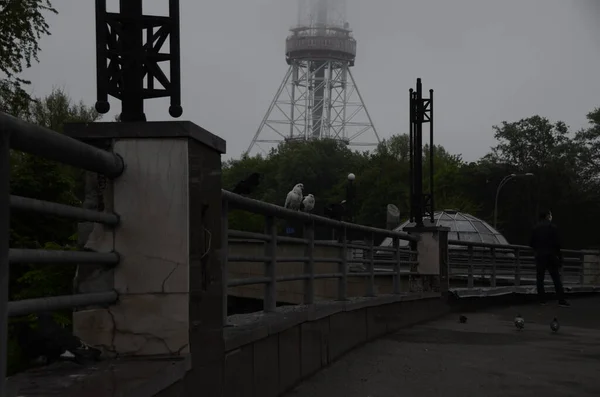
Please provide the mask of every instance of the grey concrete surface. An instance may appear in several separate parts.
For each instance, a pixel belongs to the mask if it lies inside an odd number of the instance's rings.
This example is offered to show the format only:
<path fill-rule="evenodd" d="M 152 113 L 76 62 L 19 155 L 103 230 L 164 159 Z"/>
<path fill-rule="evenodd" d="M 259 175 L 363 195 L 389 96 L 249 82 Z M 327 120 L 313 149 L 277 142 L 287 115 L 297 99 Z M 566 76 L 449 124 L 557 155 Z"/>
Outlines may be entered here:
<path fill-rule="evenodd" d="M 458 322 L 459 313 L 449 315 L 439 320 L 405 329 L 353 351 L 307 380 L 289 393 L 288 397 L 394 397 L 401 396 L 420 397 L 519 396 L 570 397 L 600 396 L 600 297 L 572 299 L 572 308 L 559 308 L 555 301 L 543 306 L 533 304 L 494 308 L 465 314 L 468 318 L 466 325 Z M 518 332 L 513 324 L 513 318 L 519 312 L 526 320 L 525 331 Z M 562 326 L 557 335 L 551 332 L 549 325 L 555 315 Z"/>

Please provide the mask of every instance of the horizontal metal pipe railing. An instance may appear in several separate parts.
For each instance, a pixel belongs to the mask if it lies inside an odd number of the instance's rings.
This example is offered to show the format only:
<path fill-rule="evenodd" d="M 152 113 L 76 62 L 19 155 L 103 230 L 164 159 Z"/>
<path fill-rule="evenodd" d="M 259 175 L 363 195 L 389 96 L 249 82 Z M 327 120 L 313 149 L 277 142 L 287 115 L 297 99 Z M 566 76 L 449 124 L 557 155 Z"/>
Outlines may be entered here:
<path fill-rule="evenodd" d="M 515 285 L 520 285 L 522 280 L 534 284 L 537 272 L 534 253 L 532 247 L 517 245 L 507 245 L 449 240 L 449 276 L 453 279 L 466 277 L 468 281 L 468 288 L 474 287 L 475 280 L 485 280 L 495 287 L 497 280 L 513 280 Z M 560 250 L 563 255 L 561 269 L 564 284 L 585 284 L 587 277 L 597 274 L 586 268 L 586 264 L 599 264 L 600 252 L 593 250 Z M 596 259 L 585 260 L 586 255 L 592 256 Z"/>
<path fill-rule="evenodd" d="M 10 207 L 15 210 L 28 211 L 43 214 L 52 215 L 80 221 L 84 221 L 100 223 L 109 226 L 115 226 L 119 224 L 119 218 L 117 214 L 96 211 L 57 203 L 18 196 L 10 195 Z"/>
<path fill-rule="evenodd" d="M 37 125 L 29 123 L 4 113 L 0 112 L 0 134 L 9 135 L 10 147 L 25 152 L 86 170 L 99 173 L 111 178 L 119 177 L 124 169 L 124 163 L 120 156 L 95 147 L 67 136 Z"/>
<path fill-rule="evenodd" d="M 390 237 L 397 237 L 403 240 L 412 241 L 418 241 L 418 237 L 407 233 L 384 229 L 380 229 L 351 223 L 338 221 L 323 217 L 303 212 L 290 210 L 276 205 L 252 199 L 230 192 L 226 190 L 222 190 L 222 198 L 227 201 L 230 209 L 238 209 L 260 214 L 266 216 L 271 216 L 276 218 L 290 220 L 290 219 L 304 221 L 308 223 L 324 225 L 339 229 L 353 230 L 378 235 L 384 235 Z"/>
<path fill-rule="evenodd" d="M 9 250 L 9 264 L 26 264 L 30 263 L 53 264 L 88 264 L 117 265 L 119 262 L 119 255 L 116 253 L 102 253 L 83 251 L 71 251 L 30 249 L 10 249 Z"/>
<path fill-rule="evenodd" d="M 100 305 L 106 305 L 115 303 L 118 299 L 118 295 L 116 291 L 106 291 L 108 292 L 91 293 L 60 296 L 12 301 L 8 303 L 8 316 L 13 317 L 26 315 L 32 313 L 65 309 L 81 306 Z"/>
<path fill-rule="evenodd" d="M 0 311 L 0 395 L 5 388 L 6 358 L 5 350 L 7 339 L 7 316 L 19 316 L 33 313 L 91 305 L 104 305 L 113 303 L 119 298 L 116 291 L 30 299 L 8 302 L 8 281 L 9 265 L 30 264 L 97 264 L 113 266 L 119 263 L 119 255 L 115 253 L 100 253 L 81 251 L 42 250 L 9 248 L 8 243 L 10 235 L 9 222 L 9 208 L 15 211 L 28 211 L 40 214 L 52 215 L 79 221 L 95 222 L 112 227 L 119 225 L 119 218 L 118 214 L 95 211 L 31 198 L 9 195 L 10 165 L 9 161 L 10 149 L 14 149 L 113 178 L 120 176 L 124 170 L 124 160 L 117 154 L 109 152 L 37 125 L 31 124 L 1 112 L 0 113 Z"/>

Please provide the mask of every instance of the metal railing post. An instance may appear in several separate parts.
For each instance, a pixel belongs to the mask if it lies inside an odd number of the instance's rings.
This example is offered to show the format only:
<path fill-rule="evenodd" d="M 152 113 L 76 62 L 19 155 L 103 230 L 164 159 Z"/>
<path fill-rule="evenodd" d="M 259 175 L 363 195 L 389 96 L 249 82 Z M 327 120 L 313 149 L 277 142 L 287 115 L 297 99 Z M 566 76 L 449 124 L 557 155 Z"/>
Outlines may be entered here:
<path fill-rule="evenodd" d="M 308 276 L 304 281 L 304 304 L 310 304 L 314 303 L 314 280 L 315 276 L 314 267 L 314 249 L 315 241 L 314 224 L 310 223 L 305 225 L 304 238 L 308 240 L 305 257 L 307 257 L 304 263 L 304 275 Z"/>
<path fill-rule="evenodd" d="M 395 251 L 395 257 L 394 270 L 395 272 L 393 290 L 394 294 L 401 294 L 401 254 L 399 241 L 400 241 L 398 237 L 393 237 L 393 247 Z M 409 251 L 409 261 L 410 263 L 412 254 Z"/>
<path fill-rule="evenodd" d="M 367 285 L 366 296 L 371 297 L 375 297 L 375 268 L 374 257 L 375 259 L 374 250 L 374 234 L 371 232 L 369 240 L 368 252 L 369 266 L 369 279 Z"/>
<path fill-rule="evenodd" d="M 473 246 L 469 245 L 468 248 L 468 288 L 470 289 L 474 288 L 474 271 L 473 250 Z"/>
<path fill-rule="evenodd" d="M 416 267 L 417 270 L 420 263 L 420 258 L 419 258 L 417 242 L 413 241 L 410 241 L 409 246 L 410 254 L 409 252 L 409 257 L 411 261 L 409 265 L 408 282 L 408 292 L 413 292 L 413 287 L 414 275 L 413 271 Z M 418 262 L 416 265 L 412 262 Z M 413 254 L 414 256 L 414 261 L 413 260 Z"/>
<path fill-rule="evenodd" d="M 490 248 L 491 254 L 492 265 L 491 274 L 491 282 L 490 280 L 491 287 L 496 287 L 496 251 L 494 247 Z"/>
<path fill-rule="evenodd" d="M 9 225 L 10 221 L 9 196 L 9 180 L 10 176 L 9 149 L 9 135 L 0 126 L 0 396 L 6 396 L 6 390 L 8 331 L 9 264 Z"/>
<path fill-rule="evenodd" d="M 269 282 L 265 284 L 264 299 L 264 311 L 271 312 L 275 310 L 276 306 L 276 266 L 277 236 L 276 221 L 273 216 L 267 216 L 265 224 L 265 233 L 270 239 L 265 245 L 265 256 L 267 260 L 265 263 L 265 275 L 269 280 Z"/>
<path fill-rule="evenodd" d="M 223 309 L 222 307 L 223 315 L 223 326 L 228 326 L 228 281 L 229 277 L 228 270 L 228 203 L 226 199 L 222 199 L 221 218 L 222 227 L 221 232 L 221 244 L 222 250 L 221 254 L 222 266 L 222 289 Z"/>
<path fill-rule="evenodd" d="M 585 269 L 585 255 L 584 253 L 580 253 L 580 260 L 581 258 L 580 265 L 581 265 L 580 270 L 580 283 L 582 286 L 585 285 L 585 280 L 586 276 Z"/>
<path fill-rule="evenodd" d="M 515 252 L 516 259 L 515 278 L 515 286 L 520 286 L 521 276 L 521 264 L 520 249 L 516 247 Z"/>
<path fill-rule="evenodd" d="M 341 249 L 341 260 L 339 264 L 339 273 L 341 273 L 341 276 L 338 280 L 338 300 L 343 301 L 347 300 L 347 279 L 348 273 L 347 258 L 348 254 L 347 237 L 347 230 L 344 226 L 341 230 L 340 237 L 342 246 Z"/>

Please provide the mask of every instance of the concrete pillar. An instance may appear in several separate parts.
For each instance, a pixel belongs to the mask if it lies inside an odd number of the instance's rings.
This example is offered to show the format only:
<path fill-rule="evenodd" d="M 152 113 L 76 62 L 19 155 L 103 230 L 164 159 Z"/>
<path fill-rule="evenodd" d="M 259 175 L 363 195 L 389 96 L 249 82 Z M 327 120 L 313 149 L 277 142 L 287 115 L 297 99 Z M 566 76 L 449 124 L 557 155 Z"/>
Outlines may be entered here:
<path fill-rule="evenodd" d="M 419 277 L 411 278 L 410 291 L 436 291 L 445 294 L 449 289 L 448 258 L 448 233 L 450 229 L 446 227 L 426 227 L 405 227 L 404 231 L 420 237 L 419 241 L 415 243 L 413 248 L 418 252 L 418 265 L 412 266 L 411 271 L 418 273 Z"/>
<path fill-rule="evenodd" d="M 123 176 L 101 188 L 104 211 L 113 211 L 120 216 L 121 224 L 114 230 L 95 224 L 85 242 L 86 249 L 102 252 L 116 251 L 120 256 L 120 264 L 113 270 L 99 269 L 78 272 L 75 288 L 77 292 L 88 292 L 112 286 L 119 294 L 119 302 L 108 308 L 95 307 L 81 308 L 73 314 L 74 333 L 88 343 L 102 349 L 107 356 L 181 356 L 191 353 L 194 369 L 204 367 L 211 369 L 195 381 L 220 382 L 222 366 L 215 361 L 223 361 L 221 260 L 219 253 L 221 246 L 221 156 L 225 151 L 225 141 L 190 122 L 150 122 L 146 123 L 108 123 L 70 124 L 67 129 L 67 135 L 94 144 L 108 145 L 123 158 L 126 166 Z M 93 189 L 96 179 L 88 175 L 88 205 L 95 206 Z M 86 232 L 86 225 L 81 225 L 80 232 Z"/>

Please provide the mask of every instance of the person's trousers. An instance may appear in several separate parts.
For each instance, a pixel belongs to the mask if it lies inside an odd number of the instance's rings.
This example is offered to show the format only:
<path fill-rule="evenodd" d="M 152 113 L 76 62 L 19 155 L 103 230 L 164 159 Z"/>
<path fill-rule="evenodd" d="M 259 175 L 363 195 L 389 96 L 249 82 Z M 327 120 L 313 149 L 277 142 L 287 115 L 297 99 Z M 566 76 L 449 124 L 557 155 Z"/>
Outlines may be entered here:
<path fill-rule="evenodd" d="M 542 302 L 545 301 L 545 293 L 544 282 L 546 270 L 549 273 L 553 281 L 557 298 L 560 301 L 564 300 L 564 290 L 559 270 L 560 264 L 558 258 L 551 256 L 541 256 L 536 258 L 537 284 L 537 289 L 538 297 Z"/>

